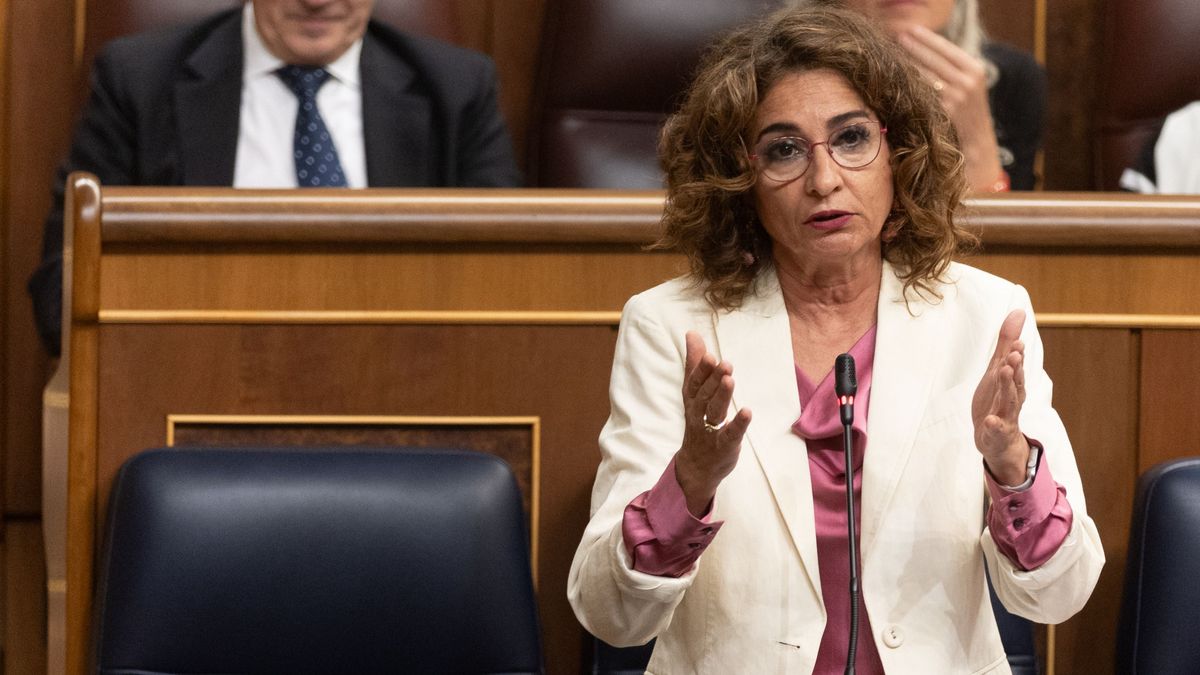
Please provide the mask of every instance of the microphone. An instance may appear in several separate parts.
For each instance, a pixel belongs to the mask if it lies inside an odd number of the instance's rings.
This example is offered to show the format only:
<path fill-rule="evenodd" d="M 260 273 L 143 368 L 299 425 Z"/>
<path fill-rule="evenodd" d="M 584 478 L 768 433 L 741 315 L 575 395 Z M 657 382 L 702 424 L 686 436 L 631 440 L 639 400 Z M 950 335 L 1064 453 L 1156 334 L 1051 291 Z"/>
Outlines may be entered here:
<path fill-rule="evenodd" d="M 859 606 L 858 559 L 856 543 L 853 478 L 852 448 L 853 440 L 852 431 L 854 398 L 857 391 L 857 383 L 854 358 L 846 352 L 836 357 L 834 369 L 835 381 L 835 392 L 840 402 L 840 419 L 843 426 L 843 440 L 848 528 L 848 545 L 850 572 L 849 578 L 850 604 L 850 630 L 848 650 L 846 661 L 845 675 L 854 675 L 859 621 L 858 612 Z"/>
<path fill-rule="evenodd" d="M 845 352 L 836 358 L 834 370 L 835 374 L 835 392 L 841 402 L 840 413 L 842 425 L 850 425 L 853 421 L 853 404 L 857 389 L 857 382 L 854 358 Z"/>

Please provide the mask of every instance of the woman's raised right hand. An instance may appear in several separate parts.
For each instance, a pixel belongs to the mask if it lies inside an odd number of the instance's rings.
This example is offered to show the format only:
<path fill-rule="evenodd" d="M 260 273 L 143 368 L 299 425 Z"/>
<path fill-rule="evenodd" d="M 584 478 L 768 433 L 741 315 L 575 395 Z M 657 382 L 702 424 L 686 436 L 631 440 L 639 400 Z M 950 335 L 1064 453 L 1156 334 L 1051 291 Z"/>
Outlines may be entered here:
<path fill-rule="evenodd" d="M 698 517 L 707 512 L 719 484 L 736 466 L 742 440 L 752 417 L 748 408 L 740 408 L 731 419 L 727 418 L 734 388 L 733 367 L 729 362 L 718 362 L 716 356 L 709 352 L 699 334 L 690 330 L 686 335 L 685 375 L 682 392 L 683 398 L 685 427 L 682 445 L 676 456 L 676 477 L 685 495 L 689 512 Z"/>

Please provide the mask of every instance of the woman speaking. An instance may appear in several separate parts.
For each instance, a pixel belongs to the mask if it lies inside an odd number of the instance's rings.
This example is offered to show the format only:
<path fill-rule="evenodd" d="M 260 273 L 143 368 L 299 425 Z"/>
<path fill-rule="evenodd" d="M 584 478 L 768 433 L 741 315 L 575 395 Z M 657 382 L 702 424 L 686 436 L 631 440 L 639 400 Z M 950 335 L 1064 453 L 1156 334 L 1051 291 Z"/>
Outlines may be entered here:
<path fill-rule="evenodd" d="M 632 297 L 623 313 L 610 386 L 611 415 L 600 436 L 602 459 L 593 491 L 592 516 L 573 561 L 567 593 L 585 628 L 614 645 L 641 644 L 657 636 L 650 673 L 842 673 L 852 651 L 859 673 L 1007 673 L 1008 668 L 988 599 L 985 567 L 1008 610 L 1040 622 L 1059 623 L 1084 606 L 1105 560 L 1094 524 L 1088 516 L 1070 443 L 1054 408 L 1028 294 L 1017 285 L 951 260 L 975 241 L 954 219 L 965 189 L 962 154 L 936 92 L 901 50 L 856 14 L 836 9 L 781 12 L 731 34 L 709 49 L 679 111 L 666 124 L 659 149 L 668 180 L 662 245 L 685 253 L 691 273 Z M 831 366 L 843 352 L 856 359 L 858 384 L 848 471 Z M 851 607 L 846 482 L 852 486 L 861 593 Z"/>

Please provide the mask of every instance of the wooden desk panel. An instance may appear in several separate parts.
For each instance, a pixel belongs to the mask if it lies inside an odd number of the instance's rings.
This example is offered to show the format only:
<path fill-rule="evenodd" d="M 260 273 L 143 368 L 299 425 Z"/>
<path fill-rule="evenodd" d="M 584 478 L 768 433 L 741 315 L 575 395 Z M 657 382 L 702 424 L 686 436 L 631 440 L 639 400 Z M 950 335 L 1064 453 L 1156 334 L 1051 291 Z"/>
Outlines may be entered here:
<path fill-rule="evenodd" d="M 1139 449 L 1138 473 L 1144 472 L 1157 463 L 1182 456 L 1200 456 L 1200 417 L 1197 413 L 1197 403 L 1200 397 L 1200 331 L 1147 330 L 1142 335 L 1142 356 L 1140 388 Z M 1194 287 L 1189 292 L 1196 295 L 1200 287 Z"/>
<path fill-rule="evenodd" d="M 481 312 L 545 312 L 618 311 L 634 288 L 647 288 L 683 272 L 682 259 L 672 254 L 643 252 L 638 245 L 606 245 L 589 249 L 583 246 L 491 245 L 452 244 L 437 246 L 402 244 L 351 248 L 326 244 L 312 250 L 279 248 L 230 250 L 214 261 L 213 252 L 128 250 L 120 245 L 106 255 L 101 272 L 101 306 L 108 317 L 151 318 L 143 313 L 158 310 L 244 311 Z"/>
<path fill-rule="evenodd" d="M 1095 320 L 1106 315 L 1129 315 L 1200 316 L 1200 292 L 1181 292 L 1185 289 L 1200 289 L 1200 269 L 1197 252 L 1168 249 L 1158 253 L 1135 250 L 1083 251 L 1064 250 L 985 253 L 967 258 L 966 262 L 1023 285 L 1029 290 L 1037 314 L 1088 314 Z"/>
<path fill-rule="evenodd" d="M 1107 560 L 1093 595 L 1081 613 L 1056 628 L 1054 638 L 1057 672 L 1081 675 L 1112 673 L 1117 624 L 1137 468 L 1138 401 L 1136 397 L 1141 342 L 1138 331 L 1124 328 L 1042 328 L 1047 371 L 1054 383 L 1054 403 L 1070 435 L 1083 483 L 1088 511 L 1097 525 Z"/>

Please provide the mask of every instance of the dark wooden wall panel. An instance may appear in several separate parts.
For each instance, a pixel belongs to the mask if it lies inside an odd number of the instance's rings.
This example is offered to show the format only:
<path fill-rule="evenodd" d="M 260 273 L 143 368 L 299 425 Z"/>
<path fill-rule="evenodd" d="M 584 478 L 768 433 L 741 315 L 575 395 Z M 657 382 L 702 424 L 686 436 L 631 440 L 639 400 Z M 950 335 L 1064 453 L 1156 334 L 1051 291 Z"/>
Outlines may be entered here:
<path fill-rule="evenodd" d="M 1143 335 L 1141 388 L 1142 394 L 1142 412 L 1140 422 L 1140 452 L 1137 469 L 1139 473 L 1160 462 L 1181 457 L 1200 455 L 1200 416 L 1197 412 L 1197 403 L 1200 399 L 1200 370 L 1196 364 L 1200 363 L 1200 331 L 1147 330 Z"/>
<path fill-rule="evenodd" d="M 1088 190 L 1093 188 L 1093 164 L 1092 139 L 1096 124 L 1098 81 L 1101 65 L 1101 48 L 1100 39 L 1103 22 L 1103 0 L 1055 0 L 1048 2 L 1046 28 L 1046 66 L 1049 85 L 1048 115 L 1044 148 L 1044 189 L 1049 190 Z"/>
<path fill-rule="evenodd" d="M 0 134 L 4 134 L 8 128 L 8 111 L 6 103 L 9 99 L 10 77 L 8 65 L 10 56 L 8 48 L 10 41 L 8 27 L 9 13 L 8 0 L 0 0 Z M 0 597 L 0 615 L 6 614 L 13 605 L 5 600 L 9 595 L 8 583 L 17 577 L 7 571 L 12 539 L 6 531 L 8 525 L 0 514 L 0 584 L 3 584 L 4 592 Z M 10 262 L 7 253 L 7 219 L 0 215 L 0 314 L 7 318 L 5 310 L 9 284 L 7 270 Z M 0 427 L 8 418 L 6 377 L 8 365 L 7 350 L 3 348 L 7 341 L 6 332 L 0 330 Z M 0 655 L 12 641 L 9 632 L 2 629 L 9 623 L 7 617 L 0 623 Z M 0 191 L 5 191 L 9 181 L 9 167 L 6 157 L 0 163 Z M 7 444 L 0 438 L 0 486 L 4 483 Z M 0 148 L 7 139 L 6 135 L 0 137 Z"/>
<path fill-rule="evenodd" d="M 45 380 L 45 360 L 36 339 L 25 282 L 40 258 L 41 225 L 50 203 L 50 183 L 59 158 L 65 151 L 73 115 L 70 103 L 73 46 L 73 7 L 68 4 L 38 0 L 10 0 L 9 34 L 11 39 L 9 47 L 8 137 L 0 144 L 9 173 L 2 204 L 6 242 L 4 315 L 6 376 L 4 381 L 6 410 L 3 431 L 6 466 L 4 506 L 6 511 L 36 515 L 40 510 L 40 389 Z"/>
<path fill-rule="evenodd" d="M 40 522 L 41 502 L 41 391 L 49 368 L 37 339 L 24 283 L 40 258 L 41 224 L 50 203 L 50 186 L 55 166 L 66 148 L 74 113 L 74 3 L 66 0 L 7 0 L 1 3 L 0 67 L 0 240 L 0 453 L 4 547 L 2 614 L 4 669 L 6 673 L 44 673 L 46 668 L 45 612 L 45 579 Z"/>
<path fill-rule="evenodd" d="M 988 35 L 992 39 L 1018 47 L 1032 54 L 1036 52 L 1036 7 L 1039 1 L 1044 2 L 1046 0 L 980 0 L 980 11 L 983 24 Z"/>
<path fill-rule="evenodd" d="M 1088 510 L 1099 530 L 1107 561 L 1091 600 L 1077 616 L 1056 628 L 1056 665 L 1059 673 L 1097 675 L 1113 674 L 1114 645 L 1134 488 L 1137 472 L 1136 462 L 1138 403 L 1136 394 L 1139 366 L 1137 333 L 1127 329 L 1075 329 L 1057 328 L 1042 330 L 1046 349 L 1046 369 L 1055 383 L 1054 402 L 1069 432 L 1082 478 Z"/>
<path fill-rule="evenodd" d="M 7 675 L 41 675 L 46 673 L 45 603 L 40 591 L 46 585 L 42 551 L 43 543 L 40 522 L 30 519 L 8 521 L 4 528 L 4 582 L 3 586 L 4 664 L 3 672 Z"/>
<path fill-rule="evenodd" d="M 492 40 L 489 51 L 497 62 L 501 89 L 501 105 L 512 134 L 518 161 L 524 167 L 527 150 L 539 45 L 546 2 L 551 0 L 492 0 L 491 30 Z"/>

